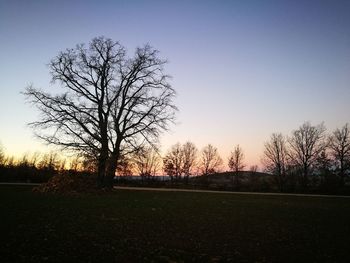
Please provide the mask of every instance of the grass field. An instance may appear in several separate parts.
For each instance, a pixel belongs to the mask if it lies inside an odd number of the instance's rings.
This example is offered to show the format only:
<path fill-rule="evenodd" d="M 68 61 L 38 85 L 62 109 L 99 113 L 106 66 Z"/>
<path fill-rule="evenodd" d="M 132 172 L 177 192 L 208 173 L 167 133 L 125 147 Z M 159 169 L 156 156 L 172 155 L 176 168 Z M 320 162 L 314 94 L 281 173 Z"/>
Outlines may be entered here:
<path fill-rule="evenodd" d="M 277 196 L 214 194 L 204 193 L 132 191 L 120 190 L 113 193 L 101 195 L 59 196 L 34 194 L 29 186 L 0 186 L 1 231 L 0 262 L 161 262 L 350 262 L 350 198 L 338 198 Z"/>

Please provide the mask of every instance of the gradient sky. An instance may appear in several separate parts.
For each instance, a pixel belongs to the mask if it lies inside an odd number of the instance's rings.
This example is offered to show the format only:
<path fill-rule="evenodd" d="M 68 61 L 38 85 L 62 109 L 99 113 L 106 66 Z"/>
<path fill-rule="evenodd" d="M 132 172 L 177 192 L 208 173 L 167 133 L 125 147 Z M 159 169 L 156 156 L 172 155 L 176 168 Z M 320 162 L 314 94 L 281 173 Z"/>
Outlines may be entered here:
<path fill-rule="evenodd" d="M 32 137 L 32 131 L 25 125 L 39 116 L 37 110 L 24 102 L 24 98 L 20 93 L 29 84 L 50 90 L 50 76 L 46 64 L 60 51 L 80 43 L 87 43 L 94 37 L 103 35 L 121 42 L 131 54 L 138 45 L 149 43 L 160 51 L 162 57 L 168 59 L 167 72 L 174 77 L 171 82 L 178 94 L 175 102 L 180 111 L 177 116 L 177 125 L 171 127 L 171 131 L 160 138 L 164 151 L 176 142 L 193 141 L 200 149 L 209 142 L 218 147 L 225 162 L 229 153 L 237 143 L 244 149 L 247 165 L 260 164 L 264 143 L 273 131 L 288 134 L 306 121 L 317 124 L 323 121 L 330 132 L 350 121 L 350 1 L 313 1 L 309 0 L 293 1 L 249 1 L 98 1 L 0 1 L 0 108 L 0 141 L 8 154 L 20 155 L 26 152 L 43 151 L 49 149 Z"/>

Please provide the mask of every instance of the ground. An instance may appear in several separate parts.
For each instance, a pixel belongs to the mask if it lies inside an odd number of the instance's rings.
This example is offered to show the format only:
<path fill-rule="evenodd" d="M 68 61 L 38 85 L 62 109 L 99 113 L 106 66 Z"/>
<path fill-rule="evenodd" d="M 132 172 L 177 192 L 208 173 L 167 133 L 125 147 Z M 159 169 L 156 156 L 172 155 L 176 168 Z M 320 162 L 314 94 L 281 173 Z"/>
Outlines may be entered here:
<path fill-rule="evenodd" d="M 0 231 L 1 235 L 0 262 L 112 262 L 283 262 L 350 262 L 350 198 L 343 198 L 288 196 L 274 196 L 227 194 L 117 190 L 113 193 L 99 194 L 84 194 L 68 196 L 32 193 L 29 186 L 0 186 L 0 200 L 1 218 Z"/>

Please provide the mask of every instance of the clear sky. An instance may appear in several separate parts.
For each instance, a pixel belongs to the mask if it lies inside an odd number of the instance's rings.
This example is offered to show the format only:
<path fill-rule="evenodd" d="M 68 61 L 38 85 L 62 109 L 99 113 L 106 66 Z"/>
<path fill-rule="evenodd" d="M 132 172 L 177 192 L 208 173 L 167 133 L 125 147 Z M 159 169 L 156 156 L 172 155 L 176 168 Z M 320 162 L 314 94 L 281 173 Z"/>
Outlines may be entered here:
<path fill-rule="evenodd" d="M 190 140 L 200 148 L 209 142 L 216 146 L 225 160 L 235 144 L 240 144 L 245 152 L 247 165 L 259 164 L 265 142 L 273 131 L 288 134 L 306 121 L 317 124 L 323 121 L 330 131 L 350 121 L 350 1 L 333 0 L 325 1 L 300 0 L 286 1 L 249 0 L 245 1 L 151 1 L 30 1 L 0 0 L 0 141 L 8 154 L 20 155 L 26 152 L 46 151 L 46 146 L 35 140 L 26 123 L 36 119 L 38 112 L 24 101 L 24 97 L 20 93 L 29 84 L 50 90 L 50 76 L 46 64 L 60 51 L 80 43 L 87 43 L 94 37 L 103 35 L 121 42 L 132 53 L 136 46 L 149 43 L 160 51 L 162 57 L 168 59 L 167 72 L 174 77 L 171 82 L 178 94 L 175 102 L 179 109 L 176 125 L 171 127 L 171 132 L 161 137 L 164 151 L 175 143 Z"/>

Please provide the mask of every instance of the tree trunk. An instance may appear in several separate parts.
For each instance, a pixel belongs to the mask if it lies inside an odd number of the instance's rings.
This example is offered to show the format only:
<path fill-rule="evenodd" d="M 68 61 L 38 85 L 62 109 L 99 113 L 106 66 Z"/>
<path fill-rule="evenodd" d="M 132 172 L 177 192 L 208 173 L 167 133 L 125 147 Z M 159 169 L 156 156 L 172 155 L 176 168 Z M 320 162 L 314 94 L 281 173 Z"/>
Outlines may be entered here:
<path fill-rule="evenodd" d="M 117 156 L 115 153 L 112 153 L 108 160 L 107 164 L 106 175 L 104 179 L 103 186 L 107 188 L 112 188 L 113 186 L 113 181 L 114 179 L 117 166 L 118 157 Z"/>
<path fill-rule="evenodd" d="M 113 182 L 119 159 L 120 159 L 120 149 L 121 141 L 119 140 L 117 140 L 114 151 L 113 151 L 108 160 L 107 165 L 106 174 L 104 182 L 104 187 L 108 188 L 112 188 L 113 186 Z"/>
<path fill-rule="evenodd" d="M 234 176 L 235 182 L 235 189 L 238 190 L 239 190 L 239 172 L 237 169 L 235 172 L 235 178 Z"/>
<path fill-rule="evenodd" d="M 340 180 L 341 186 L 344 186 L 345 184 L 345 173 L 343 168 L 341 168 L 340 175 Z"/>
<path fill-rule="evenodd" d="M 278 181 L 279 191 L 282 192 L 283 192 L 282 181 L 282 171 L 280 163 L 279 165 L 278 163 L 277 168 Z"/>
<path fill-rule="evenodd" d="M 304 164 L 304 168 L 303 175 L 302 185 L 303 191 L 307 190 L 308 186 L 308 176 L 309 170 L 307 164 Z"/>
<path fill-rule="evenodd" d="M 98 171 L 97 182 L 97 186 L 101 188 L 102 186 L 103 188 L 105 178 L 106 176 L 106 170 L 108 154 L 104 151 L 103 153 L 102 151 L 99 157 L 98 164 Z"/>
<path fill-rule="evenodd" d="M 344 186 L 345 184 L 345 175 L 344 162 L 342 158 L 340 161 L 340 180 L 341 186 Z"/>

